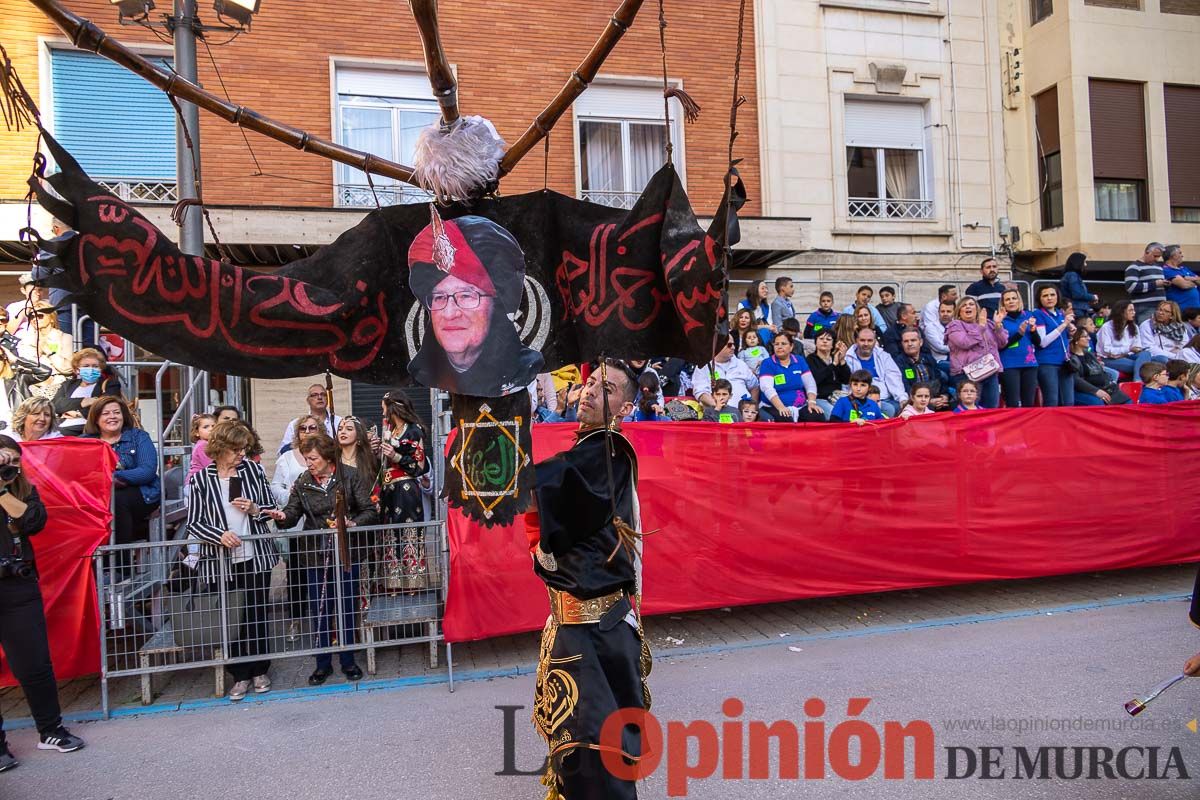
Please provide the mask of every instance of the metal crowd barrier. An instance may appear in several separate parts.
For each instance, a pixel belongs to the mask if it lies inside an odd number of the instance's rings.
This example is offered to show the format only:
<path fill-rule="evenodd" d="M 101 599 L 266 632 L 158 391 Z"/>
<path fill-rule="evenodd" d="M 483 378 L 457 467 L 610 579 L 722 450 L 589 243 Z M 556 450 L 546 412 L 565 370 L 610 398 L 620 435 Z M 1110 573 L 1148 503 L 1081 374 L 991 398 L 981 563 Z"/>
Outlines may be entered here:
<path fill-rule="evenodd" d="M 140 677 L 142 704 L 153 702 L 153 677 L 175 670 L 214 668 L 214 695 L 225 695 L 228 665 L 275 659 L 334 654 L 347 650 L 366 657 L 365 672 L 375 675 L 377 648 L 427 643 L 430 668 L 437 666 L 447 584 L 448 548 L 442 521 L 349 528 L 351 570 L 343 570 L 343 560 L 329 528 L 246 537 L 242 541 L 251 551 L 256 540 L 273 541 L 282 557 L 272 571 L 258 571 L 235 550 L 230 558 L 212 558 L 210 548 L 192 539 L 101 546 L 93 555 L 101 620 L 101 696 L 103 716 L 110 717 L 109 680 L 121 677 Z M 115 572 L 139 568 L 132 563 L 135 553 L 152 564 L 168 564 L 168 574 L 149 596 L 125 597 L 113 590 Z"/>

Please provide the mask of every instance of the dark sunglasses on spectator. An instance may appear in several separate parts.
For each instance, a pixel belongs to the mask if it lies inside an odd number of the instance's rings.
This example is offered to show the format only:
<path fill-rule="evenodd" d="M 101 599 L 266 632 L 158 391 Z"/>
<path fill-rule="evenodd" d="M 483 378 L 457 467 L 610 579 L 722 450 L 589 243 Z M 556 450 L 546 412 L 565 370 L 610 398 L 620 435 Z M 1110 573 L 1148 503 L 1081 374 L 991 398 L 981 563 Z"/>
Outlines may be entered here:
<path fill-rule="evenodd" d="M 315 425 L 302 425 L 304 426 L 299 426 L 298 430 L 301 432 L 314 432 L 319 430 L 319 426 Z"/>

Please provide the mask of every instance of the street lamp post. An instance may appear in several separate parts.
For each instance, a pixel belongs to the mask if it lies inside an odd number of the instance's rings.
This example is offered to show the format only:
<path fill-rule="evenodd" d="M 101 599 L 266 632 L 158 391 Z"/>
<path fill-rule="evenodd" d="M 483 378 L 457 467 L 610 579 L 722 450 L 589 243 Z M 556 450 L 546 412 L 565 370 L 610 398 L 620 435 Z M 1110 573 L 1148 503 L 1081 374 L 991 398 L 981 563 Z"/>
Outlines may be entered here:
<path fill-rule="evenodd" d="M 200 137 L 198 108 L 192 103 L 179 99 L 181 113 L 177 123 L 176 145 L 177 153 L 177 192 L 179 200 L 198 199 L 196 178 L 200 174 Z M 197 83 L 197 70 L 195 26 L 198 22 L 196 0 L 174 0 L 174 50 L 175 70 L 186 80 Z M 204 239 L 200 206 L 190 205 L 184 209 L 179 226 L 179 245 L 182 252 L 191 255 L 203 255 Z M 193 146 L 188 148 L 188 134 Z"/>

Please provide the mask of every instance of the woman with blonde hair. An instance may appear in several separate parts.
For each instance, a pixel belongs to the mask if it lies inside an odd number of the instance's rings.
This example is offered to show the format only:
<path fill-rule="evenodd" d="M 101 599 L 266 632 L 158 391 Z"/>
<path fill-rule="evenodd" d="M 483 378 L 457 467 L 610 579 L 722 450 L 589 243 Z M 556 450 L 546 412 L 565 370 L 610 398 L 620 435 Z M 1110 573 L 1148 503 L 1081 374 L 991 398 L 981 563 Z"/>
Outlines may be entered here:
<path fill-rule="evenodd" d="M 856 337 L 858 328 L 857 323 L 853 314 L 843 314 L 838 317 L 833 326 L 834 343 L 835 349 L 838 344 L 844 345 L 846 352 L 850 352 L 856 345 Z"/>
<path fill-rule="evenodd" d="M 64 433 L 78 435 L 85 427 L 88 410 L 101 396 L 122 396 L 122 385 L 115 375 L 109 374 L 106 358 L 99 350 L 92 348 L 83 348 L 72 355 L 70 361 L 73 376 L 60 386 L 53 399 L 54 411 L 59 418 L 59 425 Z"/>
<path fill-rule="evenodd" d="M 21 402 L 13 413 L 11 435 L 16 441 L 21 442 L 60 438 L 62 434 L 56 429 L 57 425 L 51 401 L 41 397 L 30 397 Z"/>

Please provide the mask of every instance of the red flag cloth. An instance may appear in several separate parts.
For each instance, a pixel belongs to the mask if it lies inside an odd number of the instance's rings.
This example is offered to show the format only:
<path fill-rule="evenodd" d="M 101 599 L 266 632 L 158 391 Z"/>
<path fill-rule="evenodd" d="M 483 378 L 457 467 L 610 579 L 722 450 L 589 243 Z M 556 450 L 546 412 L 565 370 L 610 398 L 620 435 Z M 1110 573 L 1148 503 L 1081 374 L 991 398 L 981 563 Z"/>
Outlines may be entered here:
<path fill-rule="evenodd" d="M 22 470 L 36 487 L 49 515 L 45 529 L 32 538 L 47 621 L 49 641 L 56 678 L 65 680 L 100 672 L 100 626 L 93 564 L 90 557 L 94 550 L 109 539 L 111 520 L 112 475 L 118 460 L 112 448 L 99 440 L 67 437 L 52 440 L 22 443 Z M 18 685 L 4 660 L 0 658 L 0 686 Z"/>
<path fill-rule="evenodd" d="M 765 424 L 633 423 L 623 428 L 639 454 L 642 528 L 660 531 L 644 540 L 644 607 L 648 615 L 814 597 L 1145 566 L 1200 560 L 1200 493 L 1181 490 L 1172 477 L 1191 474 L 1200 455 L 1200 402 L 1153 406 L 1003 410 L 934 415 L 869 424 Z M 545 589 L 533 573 L 522 518 L 509 529 L 477 527 L 452 510 L 448 524 L 452 567 L 444 628 L 447 641 L 462 641 L 541 629 L 549 609 Z M 539 425 L 533 429 L 537 461 L 571 445 L 573 425 Z"/>

